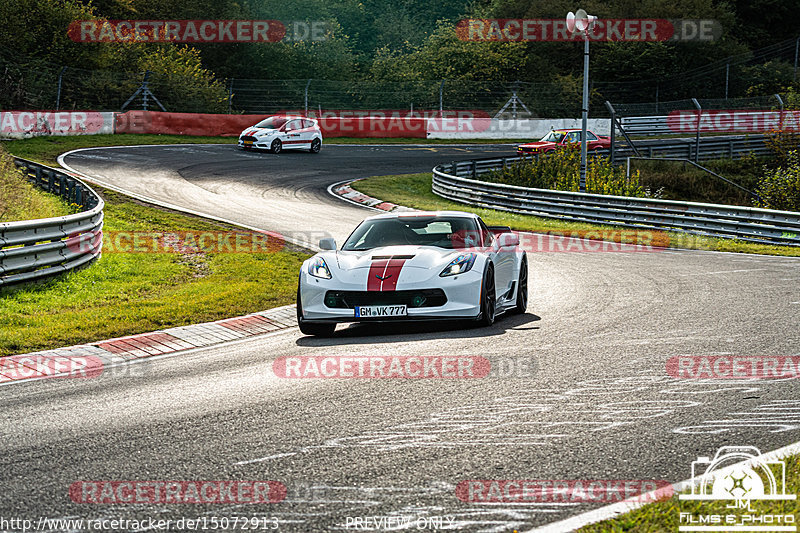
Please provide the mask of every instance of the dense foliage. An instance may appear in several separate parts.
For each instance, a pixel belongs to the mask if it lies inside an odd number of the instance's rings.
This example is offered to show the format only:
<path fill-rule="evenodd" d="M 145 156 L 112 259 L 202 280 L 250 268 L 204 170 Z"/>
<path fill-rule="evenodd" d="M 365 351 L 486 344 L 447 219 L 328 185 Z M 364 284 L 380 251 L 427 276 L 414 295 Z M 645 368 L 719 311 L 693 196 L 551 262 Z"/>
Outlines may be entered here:
<path fill-rule="evenodd" d="M 786 165 L 773 169 L 766 168 L 755 192 L 761 197 L 761 201 L 755 203 L 758 206 L 773 209 L 783 210 L 800 211 L 800 155 L 796 149 L 787 153 L 787 160 Z"/>
<path fill-rule="evenodd" d="M 579 192 L 580 170 L 580 150 L 561 149 L 537 158 L 521 160 L 512 164 L 505 168 L 482 175 L 481 179 L 493 182 L 533 188 Z M 609 158 L 599 156 L 590 156 L 586 177 L 586 193 L 642 197 L 651 196 L 650 192 L 640 185 L 638 171 L 633 172 L 630 177 L 626 177 L 624 167 L 611 165 Z"/>
<path fill-rule="evenodd" d="M 393 83 L 423 80 L 451 80 L 445 90 L 484 94 L 487 111 L 509 95 L 494 85 L 458 87 L 458 83 L 507 83 L 518 81 L 529 84 L 522 95 L 540 116 L 573 113 L 581 72 L 580 43 L 541 43 L 468 42 L 457 39 L 453 24 L 465 17 L 559 19 L 578 5 L 564 0 L 296 0 L 4 0 L 0 8 L 0 108 L 53 107 L 61 67 L 68 67 L 62 87 L 66 106 L 115 109 L 139 84 L 143 70 L 152 70 L 155 85 L 171 92 L 172 109 L 224 111 L 228 79 L 369 81 L 381 84 L 380 89 L 361 87 L 354 100 L 366 95 L 389 94 Z M 792 0 L 718 2 L 714 0 L 654 0 L 646 2 L 588 0 L 580 5 L 601 18 L 682 18 L 719 20 L 725 33 L 715 42 L 673 43 L 597 43 L 592 45 L 593 103 L 607 98 L 621 102 L 724 97 L 744 96 L 780 93 L 797 84 L 793 67 L 794 43 L 785 44 L 798 35 L 791 16 L 796 6 Z M 267 19 L 326 23 L 326 40 L 256 44 L 82 44 L 69 40 L 66 29 L 71 21 L 102 18 L 144 20 L 169 19 Z M 437 101 L 438 90 L 429 90 L 431 103 Z M 448 96 L 461 103 L 458 93 Z"/>

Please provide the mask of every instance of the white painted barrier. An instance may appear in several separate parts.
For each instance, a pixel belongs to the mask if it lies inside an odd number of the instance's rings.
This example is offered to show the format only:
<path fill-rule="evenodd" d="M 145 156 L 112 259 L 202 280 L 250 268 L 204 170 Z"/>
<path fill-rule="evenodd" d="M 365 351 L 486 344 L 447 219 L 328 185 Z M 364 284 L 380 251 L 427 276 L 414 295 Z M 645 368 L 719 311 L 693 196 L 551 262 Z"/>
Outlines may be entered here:
<path fill-rule="evenodd" d="M 50 111 L 33 110 L 29 111 L 10 111 L 0 112 L 0 138 L 25 138 L 37 136 L 61 135 L 109 134 L 114 133 L 114 112 L 78 111 Z"/>
<path fill-rule="evenodd" d="M 443 126 L 438 119 L 428 119 L 427 137 L 433 139 L 539 139 L 553 129 L 581 129 L 581 119 L 520 119 L 516 120 L 475 118 L 467 121 L 461 121 L 457 128 Z M 610 119 L 588 119 L 588 129 L 599 135 L 610 135 Z"/>

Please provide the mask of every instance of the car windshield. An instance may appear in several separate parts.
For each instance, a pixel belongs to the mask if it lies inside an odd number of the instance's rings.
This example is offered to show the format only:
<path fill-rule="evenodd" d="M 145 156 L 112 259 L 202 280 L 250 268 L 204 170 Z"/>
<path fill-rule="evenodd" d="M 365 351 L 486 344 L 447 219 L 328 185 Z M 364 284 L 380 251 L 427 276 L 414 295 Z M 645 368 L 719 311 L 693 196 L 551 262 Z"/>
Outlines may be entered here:
<path fill-rule="evenodd" d="M 254 127 L 258 128 L 271 129 L 278 129 L 286 123 L 287 119 L 283 117 L 269 117 L 255 125 Z"/>
<path fill-rule="evenodd" d="M 448 249 L 459 249 L 475 247 L 479 245 L 479 235 L 477 226 L 471 218 L 461 217 L 435 216 L 406 216 L 408 217 L 384 218 L 365 221 L 357 227 L 341 248 L 346 251 L 361 251 L 384 246 L 401 245 L 432 246 Z"/>
<path fill-rule="evenodd" d="M 561 131 L 551 131 L 541 139 L 541 142 L 549 142 L 560 143 L 565 136 L 565 132 Z"/>

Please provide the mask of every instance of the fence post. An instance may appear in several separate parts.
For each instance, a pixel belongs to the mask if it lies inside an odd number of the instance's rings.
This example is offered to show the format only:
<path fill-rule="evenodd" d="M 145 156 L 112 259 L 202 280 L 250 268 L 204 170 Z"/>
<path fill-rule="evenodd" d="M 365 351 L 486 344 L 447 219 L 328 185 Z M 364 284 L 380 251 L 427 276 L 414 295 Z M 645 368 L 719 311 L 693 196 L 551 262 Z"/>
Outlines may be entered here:
<path fill-rule="evenodd" d="M 699 157 L 700 139 L 700 125 L 702 114 L 702 108 L 696 98 L 691 98 L 692 101 L 698 112 L 696 130 L 695 150 L 694 159 L 696 163 Z"/>
<path fill-rule="evenodd" d="M 228 114 L 232 114 L 232 104 L 233 90 L 234 78 L 231 78 L 229 83 L 228 98 Z"/>
<path fill-rule="evenodd" d="M 784 103 L 780 95 L 775 93 L 774 97 L 778 100 L 780 108 L 779 121 L 779 131 L 781 132 L 783 131 L 784 117 Z"/>
<path fill-rule="evenodd" d="M 477 161 L 473 160 L 472 163 L 472 177 L 473 179 L 477 178 Z"/>
<path fill-rule="evenodd" d="M 729 88 L 729 79 L 730 63 L 730 59 L 726 64 L 725 85 L 725 100 L 728 100 Z"/>
<path fill-rule="evenodd" d="M 443 119 L 443 91 L 446 79 L 442 79 L 441 82 L 439 89 L 439 117 Z"/>
<path fill-rule="evenodd" d="M 610 113 L 610 163 L 613 165 L 615 161 L 615 144 L 616 146 L 615 137 L 616 124 L 615 117 L 615 110 L 608 100 L 606 102 L 606 106 Z"/>
<path fill-rule="evenodd" d="M 800 37 L 798 37 L 796 41 L 795 51 L 794 62 L 794 72 L 793 81 L 797 81 L 798 61 L 798 54 L 800 51 Z"/>
<path fill-rule="evenodd" d="M 308 79 L 304 92 L 304 116 L 308 117 L 308 95 L 309 87 L 311 83 L 312 79 Z"/>
<path fill-rule="evenodd" d="M 61 68 L 58 78 L 57 89 L 56 110 L 57 112 L 60 108 L 60 102 L 62 89 L 62 85 L 63 75 L 67 68 L 66 66 Z"/>

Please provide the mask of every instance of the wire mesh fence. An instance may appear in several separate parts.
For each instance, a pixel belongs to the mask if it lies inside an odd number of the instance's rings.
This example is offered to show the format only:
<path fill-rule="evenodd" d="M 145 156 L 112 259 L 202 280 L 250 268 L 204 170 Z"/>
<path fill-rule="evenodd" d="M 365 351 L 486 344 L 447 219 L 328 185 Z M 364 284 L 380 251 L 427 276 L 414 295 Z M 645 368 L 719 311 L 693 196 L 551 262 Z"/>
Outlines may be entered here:
<path fill-rule="evenodd" d="M 379 110 L 413 110 L 420 113 L 461 110 L 479 111 L 489 116 L 500 115 L 510 118 L 551 118 L 578 117 L 580 112 L 579 78 L 564 77 L 545 82 L 444 80 L 417 80 L 413 81 L 288 79 L 278 80 L 185 76 L 175 72 L 151 72 L 147 78 L 147 91 L 142 90 L 146 73 L 93 70 L 55 65 L 29 57 L 22 57 L 0 47 L 0 109 L 89 109 L 101 111 L 118 111 L 124 109 L 159 109 L 156 99 L 168 112 L 266 114 L 284 111 Z M 676 109 L 692 109 L 691 97 L 699 99 L 704 109 L 747 108 L 771 108 L 778 104 L 770 94 L 798 84 L 798 38 L 663 78 L 614 81 L 590 78 L 590 116 L 597 118 L 608 116 L 604 101 L 619 102 L 618 112 L 623 116 L 667 114 Z M 753 92 L 768 96 L 745 96 Z"/>

